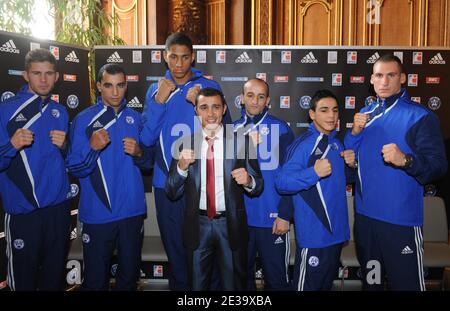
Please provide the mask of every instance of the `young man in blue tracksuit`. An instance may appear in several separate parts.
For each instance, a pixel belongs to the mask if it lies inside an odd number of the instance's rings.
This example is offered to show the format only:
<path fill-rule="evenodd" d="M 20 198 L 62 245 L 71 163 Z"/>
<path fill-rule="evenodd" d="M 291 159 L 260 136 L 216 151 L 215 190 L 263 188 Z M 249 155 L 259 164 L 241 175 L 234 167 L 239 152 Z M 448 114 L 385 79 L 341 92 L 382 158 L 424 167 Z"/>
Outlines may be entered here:
<path fill-rule="evenodd" d="M 23 76 L 28 83 L 14 96 L 0 106 L 0 191 L 5 211 L 5 229 L 7 245 L 8 269 L 7 281 L 11 290 L 62 290 L 65 271 L 65 263 L 70 231 L 70 187 L 64 161 L 64 153 L 68 128 L 68 114 L 64 107 L 50 99 L 52 90 L 58 78 L 55 58 L 48 50 L 36 49 L 29 52 L 25 58 L 25 69 Z"/>
<path fill-rule="evenodd" d="M 194 103 L 197 93 L 203 88 L 210 87 L 220 90 L 219 83 L 204 77 L 202 72 L 192 67 L 194 60 L 194 53 L 191 39 L 183 33 L 174 33 L 167 38 L 164 54 L 164 59 L 168 67 L 165 77 L 158 82 L 151 85 L 147 92 L 143 114 L 144 126 L 141 135 L 141 142 L 147 146 L 156 146 L 156 150 L 153 181 L 158 224 L 163 244 L 169 260 L 169 286 L 171 290 L 188 290 L 187 271 L 187 258 L 183 243 L 182 227 L 184 222 L 184 214 L 185 206 L 183 197 L 175 201 L 169 200 L 164 189 L 171 161 L 174 142 L 180 137 L 191 134 L 202 128 L 195 115 Z M 224 123 L 232 123 L 228 110 L 224 118 Z"/>
<path fill-rule="evenodd" d="M 142 178 L 139 166 L 143 168 L 147 153 L 139 144 L 139 135 L 141 127 L 141 118 L 139 113 L 127 107 L 124 97 L 127 87 L 124 70 L 116 64 L 106 64 L 99 71 L 97 78 L 97 87 L 101 95 L 94 106 L 89 107 L 77 115 L 72 124 L 71 131 L 70 147 L 67 159 L 67 166 L 70 173 L 79 178 L 81 187 L 81 194 L 79 206 L 79 217 L 82 227 L 84 270 L 83 288 L 87 290 L 107 290 L 109 286 L 109 268 L 113 252 L 117 247 L 118 265 L 116 273 L 116 290 L 135 290 L 139 276 L 141 259 L 141 250 L 143 234 L 143 219 L 146 213 L 146 204 Z"/>
<path fill-rule="evenodd" d="M 360 113 L 355 114 L 353 128 L 345 136 L 345 147 L 355 150 L 358 160 L 358 174 L 355 198 L 356 213 L 355 218 L 355 241 L 362 270 L 364 288 L 371 290 L 383 289 L 383 280 L 386 272 L 390 290 L 425 290 L 423 270 L 423 239 L 422 235 L 423 215 L 423 185 L 435 180 L 445 173 L 447 164 L 442 136 L 437 116 L 426 108 L 410 100 L 405 90 L 400 87 L 406 80 L 400 59 L 391 54 L 385 54 L 374 63 L 371 80 L 378 97 L 376 102 L 362 109 Z"/>
<path fill-rule="evenodd" d="M 290 143 L 294 140 L 294 135 L 287 123 L 273 116 L 268 113 L 269 97 L 269 86 L 265 81 L 258 79 L 251 79 L 243 85 L 241 100 L 243 105 L 241 118 L 234 123 L 235 131 L 240 132 L 245 135 L 249 135 L 256 144 L 257 156 L 264 180 L 264 191 L 260 196 L 251 198 L 245 195 L 245 205 L 249 230 L 248 259 L 248 290 L 256 290 L 255 281 L 255 262 L 257 253 L 261 261 L 266 290 L 289 290 L 289 284 L 288 270 L 290 251 L 289 227 L 291 218 L 292 200 L 291 196 L 280 196 L 275 189 L 275 178 L 284 157 L 285 151 Z"/>
<path fill-rule="evenodd" d="M 347 204 L 345 191 L 346 187 L 346 163 L 353 168 L 355 164 L 355 156 L 353 151 L 349 150 L 344 151 L 342 143 L 337 139 L 335 130 L 338 118 L 338 107 L 337 100 L 334 94 L 327 90 L 319 90 L 312 98 L 309 113 L 312 122 L 307 132 L 297 138 L 288 150 L 286 160 L 275 180 L 277 189 L 281 194 L 294 194 L 294 220 L 296 232 L 296 256 L 293 280 L 293 289 L 300 291 L 330 290 L 338 271 L 340 255 L 343 243 L 349 239 L 349 230 Z"/>

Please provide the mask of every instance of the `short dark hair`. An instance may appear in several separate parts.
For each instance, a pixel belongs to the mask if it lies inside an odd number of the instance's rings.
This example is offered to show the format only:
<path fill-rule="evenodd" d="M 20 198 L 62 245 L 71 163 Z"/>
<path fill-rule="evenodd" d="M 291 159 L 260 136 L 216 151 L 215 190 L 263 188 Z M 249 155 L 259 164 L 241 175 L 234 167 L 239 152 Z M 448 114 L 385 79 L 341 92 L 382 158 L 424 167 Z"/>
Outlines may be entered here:
<path fill-rule="evenodd" d="M 400 73 L 403 73 L 403 65 L 401 61 L 398 57 L 391 53 L 386 53 L 388 54 L 384 54 L 375 61 L 374 66 L 379 62 L 387 63 L 390 62 L 396 62 L 400 70 Z"/>
<path fill-rule="evenodd" d="M 97 82 L 101 83 L 102 80 L 105 72 L 111 75 L 119 74 L 121 73 L 125 76 L 126 76 L 125 71 L 122 67 L 117 64 L 111 63 L 110 63 L 103 65 L 99 70 L 97 76 Z"/>
<path fill-rule="evenodd" d="M 55 72 L 57 64 L 54 56 L 50 51 L 46 49 L 38 48 L 39 49 L 34 49 L 28 52 L 25 57 L 25 70 L 27 71 L 31 68 L 31 63 L 38 62 L 47 62 L 51 63 L 54 66 Z"/>
<path fill-rule="evenodd" d="M 180 45 L 188 47 L 191 53 L 193 52 L 193 45 L 192 41 L 189 36 L 188 37 L 185 33 L 179 32 L 175 32 L 168 36 L 165 43 L 165 50 L 168 51 L 172 45 Z"/>
<path fill-rule="evenodd" d="M 242 94 L 246 94 L 244 93 L 245 91 L 245 85 L 251 81 L 258 81 L 264 84 L 266 88 L 266 95 L 268 98 L 269 94 L 269 86 L 267 82 L 259 78 L 253 78 L 249 80 L 244 83 L 242 87 Z"/>
<path fill-rule="evenodd" d="M 329 90 L 325 89 L 322 89 L 315 92 L 315 93 L 311 99 L 310 104 L 310 109 L 314 111 L 316 110 L 317 102 L 324 98 L 332 98 L 337 102 L 338 102 L 337 98 L 334 94 L 334 93 Z"/>
<path fill-rule="evenodd" d="M 195 104 L 197 107 L 199 97 L 202 96 L 206 97 L 210 97 L 219 96 L 224 107 L 225 106 L 227 105 L 223 94 L 220 90 L 215 89 L 211 87 L 207 87 L 202 89 L 198 92 L 198 93 L 195 100 Z"/>

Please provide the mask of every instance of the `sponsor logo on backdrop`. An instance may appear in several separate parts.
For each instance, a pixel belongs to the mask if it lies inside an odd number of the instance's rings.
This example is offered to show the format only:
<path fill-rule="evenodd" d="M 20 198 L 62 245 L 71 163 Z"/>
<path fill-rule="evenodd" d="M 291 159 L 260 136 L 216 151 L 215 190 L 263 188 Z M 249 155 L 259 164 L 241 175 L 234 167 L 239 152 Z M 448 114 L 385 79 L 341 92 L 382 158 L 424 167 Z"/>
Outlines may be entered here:
<path fill-rule="evenodd" d="M 332 86 L 342 86 L 342 73 L 333 73 L 332 76 Z"/>
<path fill-rule="evenodd" d="M 312 77 L 298 76 L 297 78 L 296 76 L 296 81 L 299 82 L 323 82 L 324 80 L 324 78 L 322 77 Z"/>
<path fill-rule="evenodd" d="M 77 78 L 77 75 L 68 74 L 64 74 L 63 76 L 63 80 L 65 81 L 76 82 Z"/>
<path fill-rule="evenodd" d="M 280 96 L 280 108 L 285 109 L 289 109 L 290 107 L 290 96 Z"/>
<path fill-rule="evenodd" d="M 207 61 L 207 55 L 206 50 L 198 50 L 196 54 L 196 62 L 199 63 L 206 63 Z"/>
<path fill-rule="evenodd" d="M 226 63 L 226 51 L 220 50 L 221 51 L 216 51 L 216 63 Z"/>
<path fill-rule="evenodd" d="M 357 51 L 348 51 L 347 54 L 347 64 L 357 64 Z"/>
<path fill-rule="evenodd" d="M 10 98 L 15 96 L 16 95 L 12 92 L 10 91 L 7 91 L 3 92 L 1 96 L 0 101 L 3 102 Z"/>
<path fill-rule="evenodd" d="M 35 49 L 39 49 L 40 47 L 40 43 L 32 42 L 30 42 L 30 51 Z"/>
<path fill-rule="evenodd" d="M 135 63 L 142 63 L 142 51 L 140 50 L 133 50 L 132 53 L 132 62 Z"/>
<path fill-rule="evenodd" d="M 346 128 L 352 128 L 353 127 L 353 123 L 349 122 L 350 123 L 346 123 Z"/>
<path fill-rule="evenodd" d="M 376 102 L 376 100 L 377 100 L 375 96 L 369 96 L 367 97 L 366 98 L 364 103 L 366 107 L 367 106 L 368 106 Z"/>
<path fill-rule="evenodd" d="M 292 53 L 291 51 L 281 51 L 281 63 L 285 64 L 289 64 L 291 63 Z"/>
<path fill-rule="evenodd" d="M 108 57 L 107 60 L 108 63 L 123 63 L 123 59 L 120 56 L 116 50 L 115 52 Z"/>
<path fill-rule="evenodd" d="M 25 245 L 25 243 L 23 239 L 15 239 L 13 245 L 14 243 L 14 247 L 17 249 L 23 249 Z"/>
<path fill-rule="evenodd" d="M 412 63 L 415 64 L 422 64 L 423 62 L 423 52 L 421 52 L 415 51 L 417 52 L 413 52 L 413 56 Z"/>
<path fill-rule="evenodd" d="M 426 84 L 439 84 L 440 82 L 440 77 L 426 77 Z"/>
<path fill-rule="evenodd" d="M 252 59 L 249 57 L 248 53 L 244 51 L 243 53 L 238 56 L 235 60 L 235 63 L 252 63 Z"/>
<path fill-rule="evenodd" d="M 260 79 L 267 82 L 267 74 L 265 73 L 256 73 L 256 78 Z"/>
<path fill-rule="evenodd" d="M 446 62 L 443 58 L 441 54 L 442 53 L 438 53 L 432 57 L 429 62 L 429 64 L 433 64 L 442 65 L 446 64 Z"/>
<path fill-rule="evenodd" d="M 129 82 L 138 82 L 139 80 L 139 75 L 127 75 L 126 77 L 126 81 Z"/>
<path fill-rule="evenodd" d="M 214 76 L 210 75 L 204 75 L 205 78 L 210 80 L 214 80 Z"/>
<path fill-rule="evenodd" d="M 65 58 L 66 63 L 67 62 L 71 62 L 78 63 L 80 62 L 75 52 L 75 51 L 72 50 Z"/>
<path fill-rule="evenodd" d="M 313 53 L 314 52 L 310 52 L 304 56 L 301 60 L 301 63 L 308 63 L 306 64 L 318 63 L 318 61 L 315 57 Z"/>
<path fill-rule="evenodd" d="M 242 104 L 240 95 L 237 95 L 234 100 L 234 104 L 236 108 L 241 109 L 242 109 Z"/>
<path fill-rule="evenodd" d="M 161 63 L 161 51 L 159 50 L 152 50 L 151 53 L 151 63 Z"/>
<path fill-rule="evenodd" d="M 336 51 L 328 51 L 327 62 L 329 64 L 337 64 L 338 62 L 338 52 Z"/>
<path fill-rule="evenodd" d="M 350 83 L 364 83 L 365 79 L 365 77 L 363 76 L 350 76 Z"/>
<path fill-rule="evenodd" d="M 230 82 L 243 81 L 243 82 L 248 80 L 248 77 L 221 77 L 221 81 L 228 82 Z"/>
<path fill-rule="evenodd" d="M 355 109 L 355 104 L 356 100 L 354 96 L 346 96 L 345 99 L 345 108 L 348 109 Z"/>
<path fill-rule="evenodd" d="M 0 47 L 0 51 L 10 53 L 19 54 L 20 52 L 19 48 L 18 50 L 13 40 L 11 39 L 10 39 L 1 46 Z"/>
<path fill-rule="evenodd" d="M 340 119 L 338 119 L 336 125 L 335 129 L 338 133 L 340 130 Z M 333 145 L 330 146 L 335 150 L 338 150 L 339 149 L 337 145 L 336 144 L 335 142 Z"/>
<path fill-rule="evenodd" d="M 146 76 L 146 81 L 158 81 L 162 79 L 163 78 L 165 77 L 162 76 Z"/>
<path fill-rule="evenodd" d="M 51 96 L 51 100 L 55 101 L 55 102 L 59 103 L 59 94 L 52 94 Z"/>
<path fill-rule="evenodd" d="M 143 106 L 141 102 L 139 100 L 137 96 L 136 96 L 130 100 L 127 104 L 127 107 L 132 108 L 142 108 Z"/>
<path fill-rule="evenodd" d="M 271 63 L 272 61 L 272 51 L 262 51 L 262 63 Z"/>
<path fill-rule="evenodd" d="M 289 76 L 285 75 L 286 76 L 280 76 L 276 75 L 275 77 L 274 75 L 274 82 L 278 83 L 283 82 L 281 83 L 288 82 L 289 82 Z"/>
<path fill-rule="evenodd" d="M 10 69 L 9 71 L 8 69 L 8 75 L 22 76 L 23 72 L 24 71 L 18 70 L 14 70 Z"/>
<path fill-rule="evenodd" d="M 153 265 L 153 277 L 163 277 L 163 266 L 161 265 Z"/>
<path fill-rule="evenodd" d="M 420 104 L 421 102 L 421 97 L 411 97 L 411 101 L 413 101 Z"/>
<path fill-rule="evenodd" d="M 380 56 L 378 52 L 376 52 L 370 56 L 367 60 L 366 62 L 369 64 L 374 64 L 380 57 Z"/>
<path fill-rule="evenodd" d="M 79 100 L 77 96 L 72 94 L 67 97 L 67 106 L 72 109 L 73 109 L 77 108 L 79 104 Z"/>
<path fill-rule="evenodd" d="M 408 86 L 413 87 L 417 87 L 418 83 L 418 74 L 408 74 Z"/>
<path fill-rule="evenodd" d="M 441 105 L 441 101 L 439 97 L 431 97 L 428 101 L 428 107 L 433 110 L 435 110 L 439 109 Z"/>
<path fill-rule="evenodd" d="M 305 122 L 299 122 L 301 123 L 296 123 L 296 127 L 299 128 L 307 128 L 309 127 L 309 123 Z"/>
<path fill-rule="evenodd" d="M 303 109 L 309 109 L 310 107 L 311 97 L 307 95 L 303 95 L 305 96 L 300 97 L 298 101 L 299 106 Z"/>
<path fill-rule="evenodd" d="M 393 54 L 399 58 L 402 64 L 403 62 L 403 52 L 401 51 L 394 51 L 394 52 Z"/>
<path fill-rule="evenodd" d="M 68 198 L 73 198 L 77 196 L 79 192 L 79 186 L 77 184 L 73 183 L 70 186 L 70 191 L 68 195 Z M 78 212 L 78 210 L 75 211 Z"/>
<path fill-rule="evenodd" d="M 55 46 L 50 46 L 49 49 L 51 53 L 52 53 L 56 60 L 59 60 L 59 47 Z"/>

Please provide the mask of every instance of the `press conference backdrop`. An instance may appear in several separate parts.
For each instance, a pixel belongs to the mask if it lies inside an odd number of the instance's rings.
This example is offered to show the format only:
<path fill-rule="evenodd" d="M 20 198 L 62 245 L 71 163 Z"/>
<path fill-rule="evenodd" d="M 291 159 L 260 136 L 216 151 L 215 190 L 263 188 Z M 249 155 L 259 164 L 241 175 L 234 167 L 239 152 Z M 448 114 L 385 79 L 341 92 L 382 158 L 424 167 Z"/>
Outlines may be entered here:
<path fill-rule="evenodd" d="M 42 48 L 49 49 L 57 60 L 57 69 L 59 73 L 59 79 L 53 92 L 52 98 L 66 107 L 71 119 L 79 112 L 88 106 L 90 102 L 88 67 L 88 50 L 83 48 L 52 41 L 44 40 L 1 31 L 0 33 L 0 104 L 8 98 L 15 95 L 20 88 L 26 83 L 22 76 L 25 55 L 31 50 L 37 48 Z M 5 236 L 3 210 L 0 203 L 0 289 L 6 277 Z M 72 212 L 73 216 L 71 237 L 76 237 L 76 216 L 78 201 L 78 185 L 76 179 L 71 179 L 71 193 L 74 197 Z"/>

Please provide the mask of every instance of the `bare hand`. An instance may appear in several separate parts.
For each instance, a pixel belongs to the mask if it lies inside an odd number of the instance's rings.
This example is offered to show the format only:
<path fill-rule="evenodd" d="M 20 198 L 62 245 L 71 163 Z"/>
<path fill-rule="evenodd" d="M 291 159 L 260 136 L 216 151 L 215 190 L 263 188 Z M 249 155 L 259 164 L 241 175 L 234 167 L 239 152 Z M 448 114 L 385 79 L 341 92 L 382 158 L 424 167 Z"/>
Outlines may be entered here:
<path fill-rule="evenodd" d="M 389 163 L 399 167 L 403 167 L 405 164 L 405 154 L 400 150 L 396 144 L 392 143 L 391 144 L 387 144 L 383 146 L 382 150 L 383 158 L 386 163 Z"/>
<path fill-rule="evenodd" d="M 330 175 L 332 171 L 331 164 L 328 159 L 319 159 L 315 161 L 314 169 L 316 173 L 319 177 L 325 177 Z"/>
<path fill-rule="evenodd" d="M 173 81 L 166 79 L 162 78 L 158 83 L 158 90 L 155 97 L 156 102 L 161 103 L 161 104 L 166 102 L 170 95 L 176 88 L 176 86 Z"/>
<path fill-rule="evenodd" d="M 350 150 L 345 150 L 340 153 L 341 157 L 343 157 L 345 162 L 349 167 L 354 168 L 356 167 L 356 158 L 355 153 L 353 150 L 349 149 Z"/>
<path fill-rule="evenodd" d="M 234 178 L 237 184 L 245 186 L 250 186 L 252 181 L 251 177 L 250 176 L 247 172 L 245 168 L 240 168 L 233 170 L 231 173 L 232 177 Z"/>
<path fill-rule="evenodd" d="M 102 128 L 94 132 L 93 133 L 90 139 L 90 145 L 93 150 L 98 151 L 104 149 L 110 142 L 109 134 L 106 130 Z"/>
<path fill-rule="evenodd" d="M 130 155 L 134 157 L 141 157 L 143 152 L 142 151 L 139 145 L 135 139 L 127 137 L 126 136 L 123 140 L 124 150 L 125 153 Z"/>
<path fill-rule="evenodd" d="M 358 135 L 364 128 L 367 122 L 368 122 L 369 116 L 368 114 L 360 113 L 356 113 L 354 116 L 354 120 L 352 130 L 352 134 L 354 135 Z"/>
<path fill-rule="evenodd" d="M 16 150 L 20 150 L 24 147 L 29 146 L 33 143 L 34 139 L 34 134 L 31 130 L 21 128 L 16 130 L 10 141 L 13 146 Z"/>
<path fill-rule="evenodd" d="M 202 88 L 198 85 L 189 89 L 186 96 L 187 101 L 191 102 L 194 106 L 197 95 L 201 89 Z"/>
<path fill-rule="evenodd" d="M 272 230 L 272 234 L 282 235 L 288 232 L 290 228 L 290 224 L 289 221 L 287 221 L 281 218 L 277 217 L 274 222 L 273 225 Z"/>
<path fill-rule="evenodd" d="M 182 171 L 186 171 L 188 169 L 189 165 L 193 164 L 195 161 L 195 155 L 193 150 L 189 149 L 183 149 L 180 154 L 179 160 L 178 162 L 178 166 Z"/>
<path fill-rule="evenodd" d="M 262 137 L 258 131 L 253 131 L 249 133 L 249 137 L 250 137 L 252 141 L 254 146 L 256 147 L 258 144 L 262 143 Z"/>

